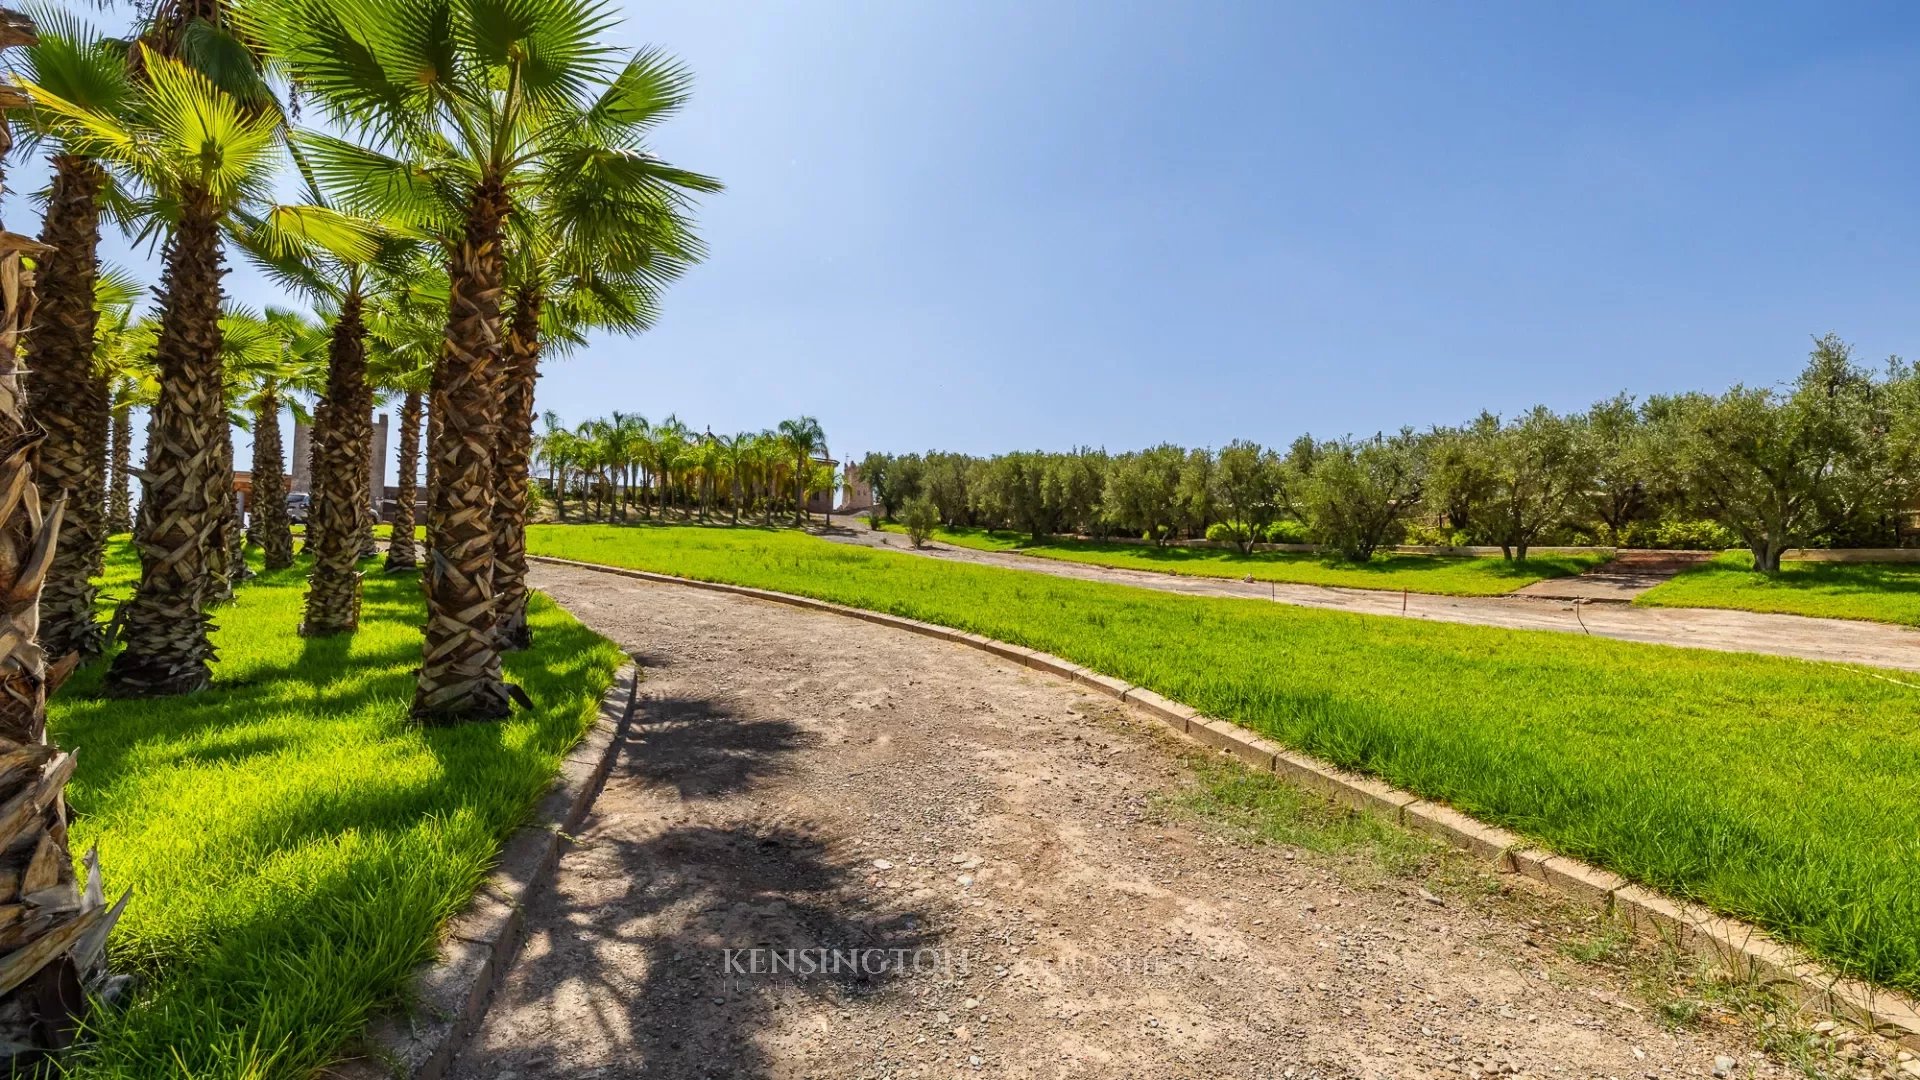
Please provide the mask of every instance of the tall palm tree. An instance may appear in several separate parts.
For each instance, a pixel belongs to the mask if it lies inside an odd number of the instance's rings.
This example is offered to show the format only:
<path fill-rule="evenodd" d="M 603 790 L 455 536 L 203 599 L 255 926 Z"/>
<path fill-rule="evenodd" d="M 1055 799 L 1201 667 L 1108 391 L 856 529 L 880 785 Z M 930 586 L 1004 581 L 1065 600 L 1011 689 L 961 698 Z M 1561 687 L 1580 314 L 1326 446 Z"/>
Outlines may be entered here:
<path fill-rule="evenodd" d="M 445 278 L 434 265 L 423 260 L 408 266 L 403 281 L 386 280 L 379 290 L 368 322 L 376 356 L 369 369 L 372 382 L 383 390 L 401 395 L 397 449 L 394 509 L 384 569 L 393 573 L 418 568 L 415 507 L 418 497 L 417 479 L 420 462 L 420 437 L 425 398 L 430 393 L 434 363 L 443 339 L 447 294 Z"/>
<path fill-rule="evenodd" d="M 0 230 L 0 447 L 0 489 L 10 493 L 0 517 L 0 545 L 14 556 L 0 562 L 0 621 L 7 629 L 0 643 L 0 734 L 15 765 L 0 776 L 0 801 L 21 811 L 7 816 L 0 847 L 26 856 L 17 874 L 0 883 L 0 901 L 15 906 L 6 948 L 0 960 L 0 1067 L 10 1074 L 38 1071 L 40 1059 L 70 1044 L 87 998 L 81 991 L 99 990 L 100 960 L 107 933 L 126 900 L 108 909 L 102 896 L 97 859 L 89 852 L 84 887 L 77 881 L 68 842 L 64 788 L 76 760 L 47 741 L 45 698 L 61 676 L 36 641 L 41 584 L 56 550 L 62 514 L 58 500 L 43 510 L 33 474 L 35 450 L 43 431 L 27 411 L 18 351 L 20 334 L 33 315 L 33 280 L 22 256 L 46 254 L 34 243 Z M 32 22 L 0 8 L 0 50 L 33 43 Z M 27 102 L 17 87 L 0 79 L 0 112 L 18 109 Z M 0 156 L 11 138 L 0 128 Z"/>
<path fill-rule="evenodd" d="M 778 425 L 778 433 L 793 467 L 791 475 L 795 501 L 795 526 L 804 525 L 806 517 L 806 492 L 811 476 L 814 455 L 824 452 L 826 438 L 818 420 L 810 416 L 802 416 L 782 421 Z"/>
<path fill-rule="evenodd" d="M 605 6 L 590 0 L 522 0 L 508 7 L 482 0 L 290 0 L 276 14 L 272 32 L 290 74 L 339 125 L 365 142 L 313 135 L 302 140 L 318 174 L 358 209 L 403 217 L 442 242 L 447 251 L 451 297 L 445 350 L 437 366 L 433 408 L 439 430 L 430 454 L 436 474 L 428 525 L 434 552 L 425 576 L 429 613 L 413 713 L 425 723 L 504 716 L 511 691 L 501 678 L 493 587 L 495 460 L 501 420 L 500 365 L 504 227 L 518 199 L 548 201 L 559 188 L 575 184 L 615 204 L 677 186 L 711 184 L 640 152 L 631 133 L 641 117 L 630 103 L 652 95 L 600 38 L 611 26 Z"/>
<path fill-rule="evenodd" d="M 254 265 L 284 287 L 303 294 L 330 316 L 324 397 L 326 424 L 316 429 L 312 500 L 307 525 L 309 550 L 315 554 L 300 632 L 307 637 L 352 632 L 359 626 L 360 578 L 356 565 L 363 548 L 362 532 L 371 529 L 370 483 L 373 394 L 367 380 L 365 300 L 372 281 L 372 263 L 384 252 L 375 226 L 323 210 L 327 203 L 320 189 L 310 184 L 306 193 L 312 205 L 298 210 L 283 207 L 268 215 L 236 214 L 232 235 Z M 405 255 L 401 244 L 389 243 L 386 252 L 396 262 Z"/>
<path fill-rule="evenodd" d="M 143 574 L 134 598 L 121 608 L 125 648 L 114 659 L 105 688 L 120 695 L 171 694 L 201 689 L 211 678 L 208 607 L 222 586 L 212 578 L 224 557 L 211 554 L 231 513 L 230 469 L 222 472 L 225 426 L 219 321 L 222 277 L 221 230 L 229 215 L 245 201 L 265 198 L 281 142 L 277 119 L 251 109 L 205 76 L 174 59 L 140 50 L 143 71 L 124 117 L 93 110 L 35 85 L 29 87 L 52 126 L 75 152 L 90 154 L 122 172 L 168 222 L 160 327 L 155 351 L 161 390 L 154 409 L 138 534 Z"/>
<path fill-rule="evenodd" d="M 543 429 L 539 437 L 536 455 L 547 467 L 549 493 L 555 504 L 557 516 L 564 520 L 566 515 L 565 501 L 571 467 L 577 462 L 579 452 L 576 439 L 562 423 L 558 414 L 551 409 L 542 414 L 541 420 Z"/>
<path fill-rule="evenodd" d="M 657 287 L 676 276 L 700 251 L 674 208 L 590 229 L 578 228 L 562 207 L 541 207 L 548 219 L 538 227 L 514 229 L 517 246 L 509 263 L 509 278 L 514 282 L 512 318 L 507 338 L 500 452 L 496 463 L 494 592 L 499 605 L 498 628 L 503 649 L 528 647 L 525 531 L 533 428 L 533 400 L 543 352 L 577 348 L 590 328 L 637 334 L 653 325 Z M 630 500 L 637 448 L 647 427 L 643 417 L 615 413 L 610 435 L 618 440 L 616 468 L 622 473 L 622 500 Z M 632 267 L 611 271 L 602 266 L 625 249 Z"/>
<path fill-rule="evenodd" d="M 233 466 L 232 431 L 236 427 L 252 429 L 255 425 L 256 394 L 262 373 L 273 371 L 281 362 L 279 331 L 267 318 L 244 308 L 230 305 L 223 311 L 220 323 L 222 343 L 221 365 L 225 382 L 224 399 L 228 422 L 221 431 L 224 469 L 231 473 Z M 236 487 L 230 494 L 231 517 L 223 526 L 220 550 L 209 553 L 214 559 L 216 601 L 223 602 L 233 599 L 233 587 L 252 576 L 244 553 L 250 534 L 239 526 L 242 515 L 242 498 Z M 277 409 L 273 423 L 277 430 Z"/>
<path fill-rule="evenodd" d="M 269 307 L 261 320 L 269 338 L 269 350 L 237 370 L 246 384 L 241 399 L 254 438 L 251 471 L 252 512 L 249 533 L 251 540 L 262 548 L 264 568 L 271 571 L 293 566 L 293 540 L 286 502 L 286 476 L 280 416 L 283 409 L 295 403 L 291 393 L 316 393 L 323 384 L 326 329 L 312 318 L 295 311 Z"/>
<path fill-rule="evenodd" d="M 97 328 L 95 362 L 109 388 L 110 435 L 108 457 L 108 483 L 106 527 L 109 534 L 125 534 L 132 531 L 131 467 L 132 413 L 135 408 L 151 408 L 157 400 L 159 389 L 152 356 L 159 331 L 156 317 L 135 317 L 135 304 L 130 301 L 123 306 L 105 306 Z"/>
<path fill-rule="evenodd" d="M 51 177 L 40 240 L 46 247 L 35 272 L 38 300 L 34 332 L 25 338 L 27 385 L 35 417 L 48 432 L 40 447 L 37 480 L 43 501 L 64 500 L 60 538 L 41 596 L 41 645 L 54 657 L 75 653 L 87 659 L 100 653 L 105 638 L 95 615 L 93 575 L 104 556 L 107 535 L 105 467 L 109 434 L 108 385 L 95 364 L 95 342 L 101 307 L 98 249 L 102 208 L 110 176 L 95 157 L 79 152 L 34 110 L 29 110 L 21 127 L 28 139 L 51 143 Z M 35 10 L 40 39 L 23 51 L 25 76 L 83 107 L 109 115 L 122 114 L 130 97 L 125 46 L 104 39 L 70 12 Z M 124 278 L 107 289 L 120 292 L 136 284 Z"/>

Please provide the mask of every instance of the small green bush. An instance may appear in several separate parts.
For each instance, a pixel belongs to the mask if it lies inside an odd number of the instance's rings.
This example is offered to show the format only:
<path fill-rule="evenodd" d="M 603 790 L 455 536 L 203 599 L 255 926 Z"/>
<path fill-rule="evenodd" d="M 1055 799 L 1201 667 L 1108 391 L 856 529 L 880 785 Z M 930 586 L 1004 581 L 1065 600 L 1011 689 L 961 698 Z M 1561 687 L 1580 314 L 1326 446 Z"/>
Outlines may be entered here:
<path fill-rule="evenodd" d="M 930 500 L 917 497 L 907 501 L 903 506 L 900 519 L 914 547 L 922 547 L 930 539 L 939 523 L 938 511 Z"/>
<path fill-rule="evenodd" d="M 1289 519 L 1275 522 L 1266 529 L 1265 541 L 1270 543 L 1301 544 L 1310 543 L 1308 528 L 1303 522 Z"/>
<path fill-rule="evenodd" d="M 1656 523 L 1638 521 L 1622 531 L 1618 546 L 1683 550 L 1725 550 L 1742 546 L 1738 537 L 1725 527 L 1713 521 L 1701 519 L 1670 518 Z"/>
<path fill-rule="evenodd" d="M 1243 522 L 1223 522 L 1214 523 L 1207 528 L 1205 536 L 1208 541 L 1219 543 L 1229 543 L 1240 547 L 1244 550 L 1247 546 L 1260 540 L 1261 535 L 1259 530 Z"/>
<path fill-rule="evenodd" d="M 1404 543 L 1411 545 L 1449 547 L 1471 546 L 1471 539 L 1464 531 L 1423 523 L 1408 525 L 1406 532 Z"/>

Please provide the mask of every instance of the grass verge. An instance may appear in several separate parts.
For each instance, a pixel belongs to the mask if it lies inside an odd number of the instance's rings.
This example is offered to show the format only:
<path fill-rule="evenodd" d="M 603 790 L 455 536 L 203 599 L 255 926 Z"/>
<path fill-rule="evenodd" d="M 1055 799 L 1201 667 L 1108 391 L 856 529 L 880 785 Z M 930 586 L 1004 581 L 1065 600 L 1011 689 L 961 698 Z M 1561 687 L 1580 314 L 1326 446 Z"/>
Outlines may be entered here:
<path fill-rule="evenodd" d="M 504 722 L 423 731 L 406 721 L 419 658 L 423 605 L 417 575 L 383 575 L 369 562 L 360 632 L 350 637 L 308 640 L 295 636 L 304 597 L 304 566 L 242 584 L 236 603 L 217 611 L 215 687 L 187 698 L 119 702 L 97 696 L 103 662 L 75 675 L 50 709 L 53 735 L 79 757 L 71 794 L 76 852 L 99 843 L 111 893 L 131 885 L 136 894 L 110 945 L 114 966 L 140 975 L 141 987 L 129 1010 L 104 1019 L 93 1048 L 72 1062 L 76 1077 L 306 1077 L 331 1060 L 378 1009 L 398 1003 L 410 969 L 433 954 L 438 926 L 463 907 L 495 858 L 504 835 L 524 820 L 597 712 L 597 702 L 623 660 L 618 650 L 539 595 L 533 598 L 534 649 L 507 657 L 507 673 L 538 705 Z M 129 592 L 138 566 L 125 544 L 114 545 L 102 587 L 112 597 Z"/>
<path fill-rule="evenodd" d="M 1920 625 L 1920 563 L 1851 563 L 1800 561 L 1784 562 L 1777 577 L 1753 572 L 1751 553 L 1731 550 L 1681 573 L 1637 598 L 1635 603 L 1646 606 L 1719 608 L 1914 625 Z"/>
<path fill-rule="evenodd" d="M 1857 975 L 1920 992 L 1920 730 L 1913 722 L 1920 691 L 1836 665 L 1533 632 L 1379 618 L 1227 599 L 1204 598 L 919 558 L 780 532 L 666 527 L 542 526 L 529 529 L 530 550 L 541 554 L 775 589 L 935 622 L 1051 652 L 1241 724 L 1340 765 L 1360 769 L 1656 887 L 1760 923 Z"/>
<path fill-rule="evenodd" d="M 986 551 L 1012 551 L 1031 556 L 1125 569 L 1200 576 L 1328 586 L 1463 596 L 1501 595 L 1541 580 L 1578 574 L 1605 561 L 1603 554 L 1537 554 L 1518 564 L 1502 558 L 1441 556 L 1416 554 L 1381 554 L 1366 563 L 1353 563 L 1312 553 L 1262 551 L 1244 555 L 1230 548 L 1143 545 L 1055 538 L 1035 544 L 1028 535 L 973 528 L 940 528 L 933 535 L 937 541 Z M 905 532 L 901 526 L 885 525 L 886 531 Z"/>

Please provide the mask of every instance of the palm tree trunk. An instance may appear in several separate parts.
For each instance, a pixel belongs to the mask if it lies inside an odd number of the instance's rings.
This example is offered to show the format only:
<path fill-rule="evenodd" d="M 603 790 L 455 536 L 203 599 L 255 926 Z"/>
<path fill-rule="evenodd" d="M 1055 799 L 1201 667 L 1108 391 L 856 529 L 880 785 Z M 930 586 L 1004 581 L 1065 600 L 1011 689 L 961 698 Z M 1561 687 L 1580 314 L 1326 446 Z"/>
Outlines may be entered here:
<path fill-rule="evenodd" d="M 90 989 L 97 989 L 104 938 L 126 900 L 109 910 L 100 897 L 98 862 L 90 852 L 84 893 L 76 880 L 68 844 L 64 788 L 76 760 L 47 741 L 45 700 L 59 676 L 49 674 L 45 650 L 36 642 L 42 586 L 57 549 L 63 525 L 62 502 L 54 501 L 44 516 L 34 474 L 35 452 L 45 433 L 39 422 L 28 415 L 18 350 L 22 329 L 31 322 L 34 304 L 31 273 L 22 265 L 23 243 L 12 239 L 0 248 L 0 447 L 0 490 L 8 492 L 0 524 L 0 622 L 6 627 L 0 648 L 0 740 L 13 764 L 0 775 L 0 804 L 25 808 L 0 830 L 6 873 L 0 875 L 0 903 L 15 905 L 0 963 L 0 1066 L 8 1075 L 38 1073 L 41 1059 L 72 1044 Z M 31 42 L 31 23 L 0 8 L 0 47 Z M 10 137 L 0 129 L 0 156 L 10 146 Z"/>
<path fill-rule="evenodd" d="M 328 380 L 325 402 L 328 424 L 316 455 L 313 495 L 307 525 L 314 561 L 300 634 L 311 637 L 353 632 L 357 627 L 360 604 L 360 576 L 357 569 L 368 477 L 367 451 L 370 398 L 367 383 L 362 301 L 357 291 L 348 291 L 334 324 L 329 346 Z"/>
<path fill-rule="evenodd" d="M 94 373 L 93 354 L 98 315 L 94 302 L 103 168 L 91 158 L 59 153 L 52 158 L 53 176 L 40 240 L 50 248 L 36 273 L 39 301 L 33 333 L 26 338 L 26 380 L 35 419 L 46 429 L 36 477 L 43 503 L 65 498 L 58 544 L 41 593 L 40 642 L 50 657 L 78 653 L 83 660 L 99 654 L 104 634 L 95 617 L 94 567 L 103 559 L 106 539 L 104 467 L 109 426 L 106 381 Z"/>
<path fill-rule="evenodd" d="M 395 508 L 385 566 L 388 571 L 412 570 L 418 567 L 415 527 L 416 478 L 419 462 L 422 398 L 419 391 L 411 390 L 406 393 L 401 410 L 395 495 Z"/>
<path fill-rule="evenodd" d="M 209 604 L 216 605 L 232 602 L 234 595 L 234 566 L 233 553 L 238 527 L 238 518 L 233 480 L 233 462 L 232 429 L 226 413 L 223 394 L 220 423 L 215 442 L 214 472 L 225 479 L 221 492 L 213 535 L 207 552 L 209 583 Z"/>
<path fill-rule="evenodd" d="M 529 454 L 533 435 L 534 397 L 540 348 L 539 330 L 542 296 L 536 288 L 523 287 L 516 292 L 505 348 L 505 375 L 501 395 L 501 435 L 495 467 L 496 485 L 493 518 L 494 565 L 492 586 L 498 607 L 497 632 L 501 650 L 519 650 L 532 645 L 527 617 L 526 542 Z"/>
<path fill-rule="evenodd" d="M 169 242 L 162 286 L 163 303 L 155 355 L 161 389 L 153 411 L 136 536 L 143 571 L 135 595 L 121 608 L 125 649 L 115 656 L 104 686 L 108 693 L 123 696 L 167 695 L 196 691 L 209 685 L 213 655 L 207 609 L 212 594 L 210 547 L 217 542 L 221 520 L 230 506 L 231 475 L 220 473 L 220 451 L 226 443 L 219 315 L 223 269 L 217 211 L 205 192 L 189 192 Z"/>
<path fill-rule="evenodd" d="M 323 453 L 331 423 L 331 411 L 326 400 L 323 396 L 315 405 L 309 429 L 307 474 L 309 483 L 307 516 L 300 548 L 300 553 L 311 555 L 315 550 L 314 516 L 317 494 L 321 487 L 320 475 L 324 468 Z"/>
<path fill-rule="evenodd" d="M 255 542 L 263 549 L 263 567 L 269 571 L 285 569 L 293 564 L 293 543 L 286 505 L 286 480 L 284 472 L 281 430 L 279 421 L 280 403 L 278 395 L 270 389 L 261 396 L 254 420 L 254 448 L 252 466 L 252 488 L 253 498 L 252 525 Z"/>
<path fill-rule="evenodd" d="M 429 511 L 425 525 L 425 549 L 431 551 L 434 547 L 435 538 L 431 518 L 431 508 L 437 498 L 437 469 L 433 447 L 439 443 L 440 419 L 444 411 L 444 403 L 439 395 L 439 367 L 437 363 L 431 376 L 427 402 L 427 414 L 425 430 L 424 499 Z"/>
<path fill-rule="evenodd" d="M 510 710 L 508 691 L 501 675 L 493 593 L 494 446 L 499 433 L 499 311 L 502 269 L 501 231 L 508 204 L 505 189 L 497 177 L 479 181 L 470 195 L 464 236 L 449 260 L 450 304 L 446 343 L 439 365 L 445 409 L 431 454 L 437 466 L 436 489 L 428 511 L 433 547 L 424 575 L 428 609 L 424 651 L 412 712 L 422 722 L 435 723 L 504 717 Z"/>
<path fill-rule="evenodd" d="M 795 494 L 795 524 L 798 528 L 804 523 L 805 511 L 805 487 L 804 472 L 807 461 L 805 455 L 797 456 L 795 473 L 793 478 Z"/>
<path fill-rule="evenodd" d="M 110 469 L 106 527 L 110 535 L 130 533 L 133 525 L 132 513 L 130 460 L 131 454 L 132 406 L 128 405 L 113 413 L 111 425 Z"/>

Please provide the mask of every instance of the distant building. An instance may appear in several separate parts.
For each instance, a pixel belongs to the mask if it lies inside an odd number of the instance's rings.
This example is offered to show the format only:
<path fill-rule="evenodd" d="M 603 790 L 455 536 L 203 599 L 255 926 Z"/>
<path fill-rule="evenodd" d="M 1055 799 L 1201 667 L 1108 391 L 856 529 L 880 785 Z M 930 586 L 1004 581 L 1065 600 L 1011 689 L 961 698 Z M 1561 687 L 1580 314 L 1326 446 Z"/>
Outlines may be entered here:
<path fill-rule="evenodd" d="M 304 421 L 296 418 L 292 443 L 288 488 L 289 493 L 312 494 L 312 451 L 310 426 Z M 375 494 L 377 503 L 390 497 L 387 486 L 389 417 L 383 413 L 373 417 L 369 469 L 369 491 Z"/>
<path fill-rule="evenodd" d="M 842 513 L 852 513 L 866 510 L 875 505 L 871 486 L 862 475 L 857 465 L 849 464 L 844 469 L 840 505 L 835 509 Z"/>

